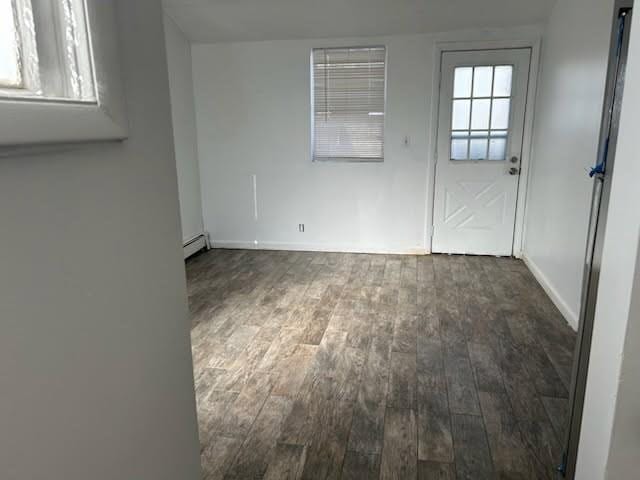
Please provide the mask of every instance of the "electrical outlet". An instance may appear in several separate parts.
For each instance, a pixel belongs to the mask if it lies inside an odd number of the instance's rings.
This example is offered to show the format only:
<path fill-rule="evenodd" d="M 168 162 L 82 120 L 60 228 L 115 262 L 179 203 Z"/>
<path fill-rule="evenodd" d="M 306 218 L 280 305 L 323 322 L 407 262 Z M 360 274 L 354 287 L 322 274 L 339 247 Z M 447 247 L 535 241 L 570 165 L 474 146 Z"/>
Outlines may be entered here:
<path fill-rule="evenodd" d="M 299 224 L 298 227 L 300 233 L 304 233 L 305 229 L 305 225 L 303 224 Z"/>

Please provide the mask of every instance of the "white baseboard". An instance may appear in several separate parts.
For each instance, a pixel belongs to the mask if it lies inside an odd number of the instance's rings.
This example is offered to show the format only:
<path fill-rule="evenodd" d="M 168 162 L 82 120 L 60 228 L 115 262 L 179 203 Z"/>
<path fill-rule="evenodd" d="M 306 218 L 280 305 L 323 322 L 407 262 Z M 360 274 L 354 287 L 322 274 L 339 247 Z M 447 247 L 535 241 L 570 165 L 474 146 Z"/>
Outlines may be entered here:
<path fill-rule="evenodd" d="M 254 244 L 254 242 L 244 241 L 222 240 L 211 240 L 211 248 L 216 249 L 258 249 L 257 244 Z"/>
<path fill-rule="evenodd" d="M 560 295 L 556 289 L 535 262 L 530 259 L 526 254 L 522 254 L 522 259 L 528 268 L 566 320 L 573 330 L 577 331 L 579 322 L 578 314 L 574 311 Z"/>
<path fill-rule="evenodd" d="M 206 239 L 204 233 L 198 235 L 187 241 L 183 242 L 183 251 L 184 259 L 186 259 L 192 255 L 203 249 L 207 246 Z"/>
<path fill-rule="evenodd" d="M 384 254 L 415 255 L 424 255 L 430 253 L 423 247 L 406 247 L 368 246 L 348 244 L 318 244 L 296 243 L 236 241 L 224 240 L 212 240 L 212 248 L 237 249 L 279 250 L 296 251 L 328 252 L 351 253 Z"/>

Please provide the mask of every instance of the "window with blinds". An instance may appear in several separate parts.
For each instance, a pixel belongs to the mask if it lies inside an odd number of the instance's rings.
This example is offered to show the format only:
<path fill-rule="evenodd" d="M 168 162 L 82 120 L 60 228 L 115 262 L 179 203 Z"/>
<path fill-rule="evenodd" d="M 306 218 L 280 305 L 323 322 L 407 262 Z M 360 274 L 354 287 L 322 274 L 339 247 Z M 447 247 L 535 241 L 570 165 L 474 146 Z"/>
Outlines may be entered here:
<path fill-rule="evenodd" d="M 382 161 L 384 156 L 385 77 L 386 47 L 355 47 L 353 48 L 320 48 L 312 50 L 312 139 L 314 160 Z"/>

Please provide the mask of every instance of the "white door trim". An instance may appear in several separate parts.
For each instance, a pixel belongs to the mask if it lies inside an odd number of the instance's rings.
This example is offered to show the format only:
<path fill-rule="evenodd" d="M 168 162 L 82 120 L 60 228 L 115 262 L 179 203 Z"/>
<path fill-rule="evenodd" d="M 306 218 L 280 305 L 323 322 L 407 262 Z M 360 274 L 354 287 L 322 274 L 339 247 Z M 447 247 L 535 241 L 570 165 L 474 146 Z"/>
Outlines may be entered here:
<path fill-rule="evenodd" d="M 442 53 L 452 51 L 458 51 L 531 48 L 531 58 L 524 124 L 522 155 L 520 167 L 521 171 L 519 179 L 513 246 L 513 255 L 518 258 L 522 258 L 526 222 L 527 194 L 530 181 L 530 160 L 532 156 L 532 143 L 535 103 L 540 60 L 540 51 L 541 39 L 538 35 L 533 37 L 508 40 L 474 41 L 452 42 L 436 42 L 434 49 L 434 72 L 432 97 L 430 139 L 431 144 L 430 153 L 431 161 L 428 167 L 428 183 L 429 189 L 426 200 L 426 213 L 425 250 L 430 253 L 432 249 L 436 171 L 437 147 Z"/>

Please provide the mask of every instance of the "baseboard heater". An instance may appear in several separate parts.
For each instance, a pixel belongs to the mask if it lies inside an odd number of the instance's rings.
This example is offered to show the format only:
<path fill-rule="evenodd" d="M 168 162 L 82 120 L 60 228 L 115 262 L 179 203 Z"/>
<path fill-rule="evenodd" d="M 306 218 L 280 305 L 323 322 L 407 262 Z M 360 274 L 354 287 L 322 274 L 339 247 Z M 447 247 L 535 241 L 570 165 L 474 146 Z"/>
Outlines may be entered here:
<path fill-rule="evenodd" d="M 208 244 L 206 234 L 203 233 L 194 237 L 183 244 L 183 249 L 184 259 L 185 259 L 204 249 L 208 248 Z"/>

